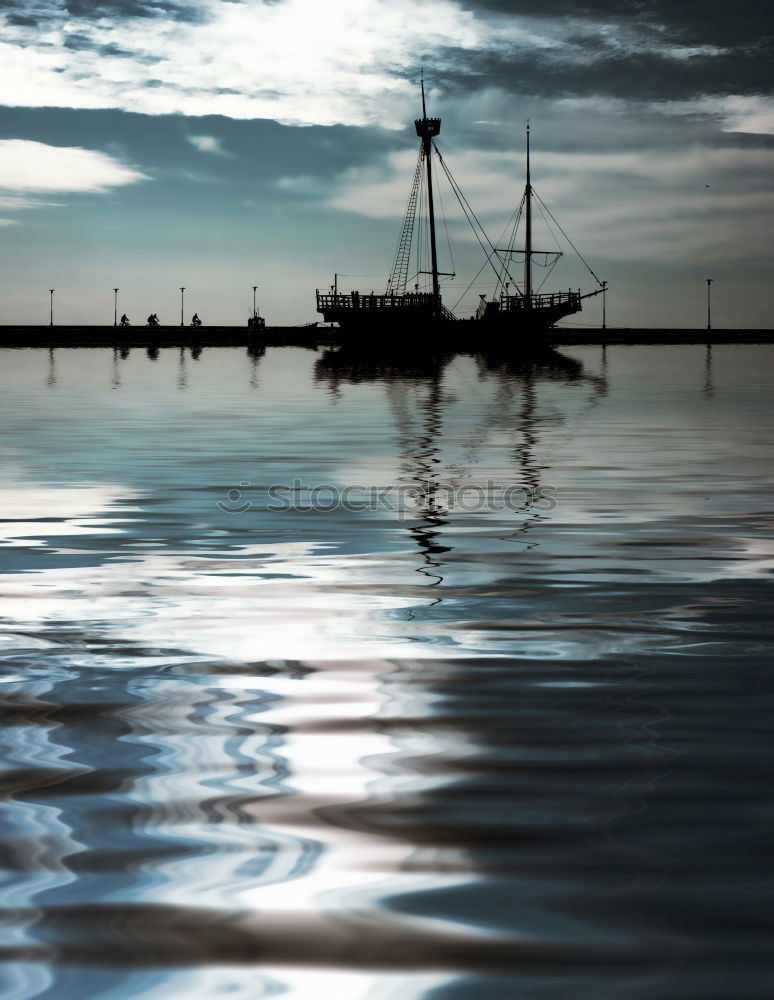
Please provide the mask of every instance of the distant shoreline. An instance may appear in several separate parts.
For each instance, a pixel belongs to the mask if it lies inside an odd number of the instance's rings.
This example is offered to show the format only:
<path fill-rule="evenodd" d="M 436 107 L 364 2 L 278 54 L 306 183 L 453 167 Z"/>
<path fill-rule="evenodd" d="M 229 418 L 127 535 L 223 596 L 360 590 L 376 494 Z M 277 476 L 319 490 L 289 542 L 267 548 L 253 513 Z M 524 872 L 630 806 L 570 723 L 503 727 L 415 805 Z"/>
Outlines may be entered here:
<path fill-rule="evenodd" d="M 193 347 L 334 346 L 344 342 L 353 343 L 353 332 L 348 330 L 344 339 L 338 329 L 325 326 L 276 326 L 254 331 L 244 326 L 206 326 L 195 328 L 175 326 L 135 327 L 94 326 L 0 325 L 0 348 L 150 347 L 168 348 Z M 551 331 L 547 343 L 554 346 L 564 346 L 728 344 L 774 344 L 774 329 L 675 329 L 581 328 L 574 330 L 559 327 Z M 454 348 L 465 350 L 464 337 L 452 338 Z M 389 343 L 389 347 L 401 343 L 397 339 Z"/>

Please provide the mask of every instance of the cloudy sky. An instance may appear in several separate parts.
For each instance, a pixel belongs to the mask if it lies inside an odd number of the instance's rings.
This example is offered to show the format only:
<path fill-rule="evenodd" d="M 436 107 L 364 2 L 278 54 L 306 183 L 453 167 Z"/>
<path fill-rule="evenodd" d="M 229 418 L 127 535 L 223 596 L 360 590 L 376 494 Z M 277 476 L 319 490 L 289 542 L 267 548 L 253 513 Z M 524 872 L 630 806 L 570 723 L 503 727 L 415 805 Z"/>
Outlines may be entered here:
<path fill-rule="evenodd" d="M 380 289 L 389 271 L 416 156 L 417 81 L 423 65 L 433 113 L 444 118 L 440 146 L 474 208 L 496 239 L 520 199 L 524 121 L 533 121 L 535 187 L 610 288 L 609 322 L 616 325 L 703 326 L 705 278 L 714 277 L 715 326 L 772 326 L 774 262 L 774 6 L 767 0 L 579 0 L 297 0 L 0 0 L 0 322 L 45 322 L 49 288 L 55 288 L 58 322 L 112 322 L 112 287 L 120 286 L 120 305 L 136 323 L 155 310 L 163 322 L 178 321 L 179 285 L 205 322 L 243 323 L 256 285 L 269 323 L 313 321 L 315 287 L 327 287 L 338 270 L 344 288 Z M 444 194 L 453 259 L 444 245 L 441 264 L 459 276 L 444 287 L 444 301 L 453 306 L 482 261 L 448 190 Z M 584 276 L 569 257 L 555 273 L 557 287 L 582 284 Z M 597 299 L 582 316 L 599 323 Z"/>

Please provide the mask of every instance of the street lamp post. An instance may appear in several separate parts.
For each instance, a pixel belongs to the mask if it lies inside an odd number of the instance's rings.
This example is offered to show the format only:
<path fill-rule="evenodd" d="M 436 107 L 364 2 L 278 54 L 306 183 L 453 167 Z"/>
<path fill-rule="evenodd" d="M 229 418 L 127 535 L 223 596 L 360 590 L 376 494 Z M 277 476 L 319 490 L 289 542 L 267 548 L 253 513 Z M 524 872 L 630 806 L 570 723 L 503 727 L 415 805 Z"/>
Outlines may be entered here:
<path fill-rule="evenodd" d="M 181 319 L 180 323 L 181 327 L 184 327 L 184 296 L 185 286 L 180 287 L 181 295 Z"/>
<path fill-rule="evenodd" d="M 257 286 L 252 286 L 253 296 L 253 318 L 257 317 L 256 316 L 256 296 Z"/>
<path fill-rule="evenodd" d="M 602 289 L 602 293 L 603 297 L 602 304 L 602 329 L 606 329 L 606 294 L 608 282 L 606 281 L 601 281 Z"/>
<path fill-rule="evenodd" d="M 114 287 L 114 327 L 118 326 L 117 325 L 117 297 L 119 289 Z"/>
<path fill-rule="evenodd" d="M 712 330 L 711 321 L 711 286 L 714 279 L 708 278 L 706 279 L 707 285 L 707 330 Z"/>
<path fill-rule="evenodd" d="M 49 289 L 50 295 L 50 327 L 53 327 L 53 296 L 55 289 Z"/>

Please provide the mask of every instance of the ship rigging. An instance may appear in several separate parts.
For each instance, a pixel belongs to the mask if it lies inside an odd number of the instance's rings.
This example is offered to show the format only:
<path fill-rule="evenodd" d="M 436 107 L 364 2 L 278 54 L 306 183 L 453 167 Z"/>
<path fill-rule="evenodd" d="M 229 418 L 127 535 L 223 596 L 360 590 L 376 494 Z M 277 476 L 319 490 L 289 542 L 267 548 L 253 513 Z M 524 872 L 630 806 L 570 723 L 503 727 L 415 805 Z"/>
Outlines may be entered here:
<path fill-rule="evenodd" d="M 581 311 L 583 300 L 604 292 L 607 286 L 596 274 L 566 233 L 532 185 L 531 168 L 531 129 L 528 121 L 526 131 L 526 180 L 523 196 L 515 214 L 506 247 L 491 248 L 487 263 L 492 264 L 497 260 L 496 273 L 497 279 L 495 293 L 490 301 L 481 294 L 476 319 L 492 323 L 503 329 L 546 331 L 565 317 Z M 584 294 L 579 289 L 542 293 L 543 288 L 564 254 L 557 232 L 561 235 L 597 284 L 597 288 Z M 533 215 L 536 204 L 547 229 L 557 244 L 557 250 L 535 250 L 533 242 Z M 519 283 L 510 272 L 508 264 L 523 254 L 523 281 Z M 539 286 L 535 290 L 534 273 L 537 266 L 542 267 L 547 271 Z M 524 250 L 515 247 L 522 220 L 524 221 Z M 510 286 L 516 289 L 511 295 Z"/>
<path fill-rule="evenodd" d="M 422 118 L 415 121 L 415 129 L 420 141 L 419 155 L 391 274 L 384 294 L 363 294 L 357 291 L 342 293 L 335 287 L 329 292 L 317 292 L 317 308 L 326 322 L 334 322 L 343 327 L 383 326 L 400 323 L 401 327 L 453 322 L 456 318 L 442 303 L 438 257 L 432 161 L 433 151 L 437 149 L 433 140 L 441 131 L 441 119 L 427 117 L 424 84 L 422 80 Z M 423 271 L 419 260 L 421 240 L 415 238 L 418 202 L 426 200 L 427 206 L 430 264 L 429 271 Z M 418 260 L 416 276 L 427 273 L 431 278 L 431 291 L 420 291 L 418 282 L 411 291 L 407 290 L 410 261 L 415 245 Z"/>
<path fill-rule="evenodd" d="M 581 310 L 583 300 L 603 292 L 606 286 L 595 274 L 532 186 L 530 154 L 531 129 L 527 124 L 526 185 L 505 246 L 495 247 L 450 170 L 435 141 L 441 130 L 441 119 L 427 116 L 424 81 L 421 82 L 422 116 L 413 123 L 421 144 L 391 272 L 384 293 L 340 292 L 335 284 L 328 292 L 317 291 L 317 311 L 323 314 L 324 321 L 362 332 L 374 328 L 385 332 L 404 333 L 426 331 L 451 333 L 473 324 L 482 335 L 492 334 L 498 337 L 510 333 L 545 333 L 559 320 Z M 455 309 L 488 266 L 495 275 L 495 290 L 491 299 L 480 293 L 476 315 L 463 322 L 442 302 L 440 278 L 456 278 L 454 271 L 442 272 L 439 267 L 433 162 L 435 158 L 483 252 L 486 260 L 455 305 Z M 583 295 L 579 290 L 547 292 L 541 291 L 563 254 L 556 232 L 560 233 L 599 285 L 596 289 Z M 533 213 L 535 204 L 560 249 L 547 251 L 533 249 Z M 522 281 L 514 277 L 513 266 L 523 254 Z M 536 267 L 543 267 L 547 273 L 536 290 L 534 276 Z M 525 225 L 523 249 L 515 247 L 522 220 Z M 420 290 L 420 276 L 430 277 L 430 290 Z M 426 217 L 426 229 L 417 225 L 417 218 Z M 416 271 L 411 270 L 412 254 L 416 261 Z M 444 225 L 449 235 L 441 198 Z M 429 259 L 423 268 L 423 256 Z"/>

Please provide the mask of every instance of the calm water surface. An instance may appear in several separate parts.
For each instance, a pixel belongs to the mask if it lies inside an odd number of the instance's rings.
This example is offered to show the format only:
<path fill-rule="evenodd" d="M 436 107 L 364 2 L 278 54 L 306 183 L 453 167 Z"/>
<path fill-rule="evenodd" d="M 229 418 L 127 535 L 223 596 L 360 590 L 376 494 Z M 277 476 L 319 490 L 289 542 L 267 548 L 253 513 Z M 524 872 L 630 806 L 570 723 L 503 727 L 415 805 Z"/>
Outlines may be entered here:
<path fill-rule="evenodd" d="M 764 834 L 771 812 L 771 579 L 774 566 L 772 347 L 575 348 L 538 364 L 504 365 L 470 357 L 382 372 L 333 353 L 277 348 L 252 357 L 242 350 L 163 351 L 0 351 L 0 558 L 3 809 L 0 994 L 10 1000 L 263 998 L 366 1000 L 752 1000 L 771 996 L 770 893 Z M 359 501 L 359 510 L 336 505 L 335 489 Z"/>

